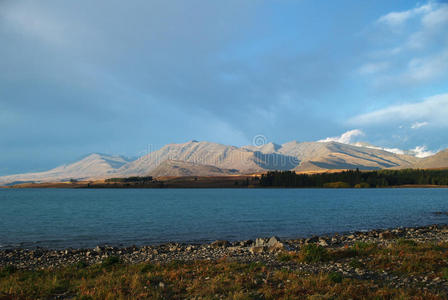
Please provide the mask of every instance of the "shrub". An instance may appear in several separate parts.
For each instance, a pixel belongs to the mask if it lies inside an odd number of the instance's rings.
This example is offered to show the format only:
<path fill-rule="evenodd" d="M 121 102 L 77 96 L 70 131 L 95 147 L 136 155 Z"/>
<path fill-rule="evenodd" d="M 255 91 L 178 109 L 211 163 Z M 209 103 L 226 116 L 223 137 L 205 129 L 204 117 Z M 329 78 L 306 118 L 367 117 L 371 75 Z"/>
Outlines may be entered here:
<path fill-rule="evenodd" d="M 119 263 L 120 263 L 120 258 L 116 256 L 109 256 L 102 261 L 102 265 L 103 267 L 107 267 L 115 265 Z"/>
<path fill-rule="evenodd" d="M 448 280 L 448 268 L 443 268 L 442 271 L 442 275 L 443 279 Z"/>
<path fill-rule="evenodd" d="M 0 271 L 0 277 L 5 277 L 10 275 L 16 272 L 17 270 L 18 269 L 14 266 L 12 265 L 8 265 L 6 266 L 2 269 Z"/>
<path fill-rule="evenodd" d="M 354 256 L 361 255 L 366 255 L 370 253 L 371 251 L 375 249 L 376 245 L 371 243 L 361 242 L 356 242 L 351 248 L 352 251 Z"/>
<path fill-rule="evenodd" d="M 141 273 L 145 273 L 150 272 L 156 270 L 156 266 L 152 264 L 145 264 L 141 269 Z"/>
<path fill-rule="evenodd" d="M 328 256 L 328 251 L 323 247 L 319 245 L 313 244 L 309 244 L 304 246 L 300 252 L 303 261 L 311 263 L 320 262 L 328 260 L 329 254 Z"/>
<path fill-rule="evenodd" d="M 413 247 L 417 246 L 417 243 L 415 241 L 402 238 L 401 238 L 397 240 L 397 244 L 401 246 L 408 246 Z"/>
<path fill-rule="evenodd" d="M 328 274 L 328 279 L 333 282 L 336 283 L 341 283 L 343 279 L 343 277 L 340 273 L 336 272 L 332 272 Z"/>
<path fill-rule="evenodd" d="M 325 188 L 349 188 L 351 187 L 348 183 L 344 182 L 329 182 L 331 183 L 326 183 L 322 186 Z"/>
<path fill-rule="evenodd" d="M 88 263 L 87 262 L 82 260 L 82 261 L 77 262 L 75 265 L 76 268 L 79 269 L 83 269 L 87 267 L 88 265 Z"/>
<path fill-rule="evenodd" d="M 370 244 L 365 242 L 359 241 L 357 242 L 353 245 L 354 250 L 355 249 L 363 251 L 361 250 L 366 250 L 372 245 Z"/>
<path fill-rule="evenodd" d="M 69 280 L 67 280 L 60 278 L 56 278 L 52 283 L 52 285 L 49 290 L 49 293 L 52 294 L 60 294 L 64 293 L 69 290 L 70 284 Z"/>
<path fill-rule="evenodd" d="M 249 271 L 253 272 L 261 270 L 265 265 L 263 263 L 259 262 L 252 262 L 247 265 L 249 270 Z"/>
<path fill-rule="evenodd" d="M 433 244 L 431 248 L 432 250 L 437 251 L 444 251 L 445 249 L 445 248 L 438 244 Z"/>
<path fill-rule="evenodd" d="M 292 254 L 285 252 L 281 252 L 283 253 L 280 253 L 277 257 L 279 261 L 283 262 L 287 262 L 292 260 L 293 259 L 293 255 L 290 255 Z"/>
<path fill-rule="evenodd" d="M 357 184 L 353 187 L 358 188 L 370 188 L 370 185 L 368 183 L 364 182 Z"/>

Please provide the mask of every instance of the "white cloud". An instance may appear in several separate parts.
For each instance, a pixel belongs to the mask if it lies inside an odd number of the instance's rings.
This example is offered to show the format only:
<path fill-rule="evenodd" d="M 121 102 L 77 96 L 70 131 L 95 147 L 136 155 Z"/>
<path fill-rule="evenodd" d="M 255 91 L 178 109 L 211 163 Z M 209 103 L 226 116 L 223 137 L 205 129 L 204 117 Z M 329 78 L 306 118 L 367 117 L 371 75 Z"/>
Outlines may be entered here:
<path fill-rule="evenodd" d="M 395 154 L 406 155 L 411 155 L 420 158 L 431 156 L 438 153 L 427 149 L 427 147 L 423 145 L 424 146 L 416 146 L 415 148 L 408 150 L 404 150 L 397 148 L 393 148 L 381 147 L 370 145 L 366 145 L 363 143 L 355 143 L 354 146 L 364 147 L 372 149 L 376 149 L 385 151 L 390 152 Z"/>
<path fill-rule="evenodd" d="M 355 130 L 351 130 L 344 133 L 340 136 L 334 137 L 328 137 L 325 139 L 317 141 L 320 142 L 337 142 L 345 144 L 351 144 L 354 137 L 363 136 L 364 134 L 361 130 L 357 129 L 353 129 Z"/>
<path fill-rule="evenodd" d="M 401 74 L 401 80 L 410 82 L 421 81 L 425 81 L 433 79 L 442 75 L 445 75 L 448 69 L 448 49 L 436 55 L 423 58 L 417 58 L 413 59 L 409 62 L 407 70 Z"/>
<path fill-rule="evenodd" d="M 406 22 L 410 19 L 416 16 L 430 12 L 433 8 L 431 3 L 428 3 L 428 4 L 417 7 L 409 10 L 398 12 L 392 12 L 380 17 L 377 22 L 383 24 L 394 27 L 403 25 Z"/>
<path fill-rule="evenodd" d="M 392 45 L 387 42 L 388 47 L 386 48 L 380 46 L 370 53 L 367 60 L 357 69 L 359 73 L 366 76 L 373 74 L 378 76 L 372 81 L 373 87 L 394 86 L 399 85 L 412 87 L 446 77 L 448 66 L 448 36 L 445 31 L 448 26 L 448 3 L 431 2 L 405 11 L 389 13 L 378 18 L 375 24 L 386 25 L 381 28 L 386 29 L 380 32 L 384 41 L 392 41 Z M 379 29 L 375 26 L 375 31 Z"/>
<path fill-rule="evenodd" d="M 402 123 L 405 122 L 413 123 L 418 122 L 421 120 L 429 120 L 434 125 L 444 127 L 448 127 L 448 93 L 434 96 L 428 98 L 423 101 L 415 103 L 410 103 L 399 105 L 395 105 L 382 109 L 353 117 L 348 122 L 348 124 L 357 126 L 364 125 L 380 125 L 398 122 Z"/>
<path fill-rule="evenodd" d="M 413 149 L 410 150 L 411 153 L 415 156 L 421 158 L 427 157 L 435 154 L 437 153 L 429 150 L 428 150 L 426 146 L 418 146 Z"/>
<path fill-rule="evenodd" d="M 448 47 L 447 49 L 422 57 L 418 57 L 410 58 L 407 64 L 398 69 L 396 69 L 397 73 L 384 73 L 377 77 L 375 83 L 378 85 L 396 85 L 413 86 L 420 84 L 427 83 L 444 77 L 448 75 L 447 71 L 448 69 Z M 368 72 L 359 72 L 363 75 L 368 75 Z M 376 73 L 379 73 L 384 70 L 378 69 Z M 373 63 L 369 63 L 366 65 L 374 65 Z"/>
<path fill-rule="evenodd" d="M 358 143 L 360 142 L 352 144 L 355 146 L 368 148 L 372 149 L 376 149 L 385 151 L 397 154 L 404 154 L 407 152 L 398 148 L 394 148 L 380 147 L 371 145 L 364 143 Z"/>
<path fill-rule="evenodd" d="M 412 49 L 423 49 L 429 46 L 435 42 L 439 42 L 443 40 L 444 36 L 446 39 L 446 29 L 445 29 L 448 24 L 448 4 L 433 6 L 433 9 L 422 15 L 420 22 L 420 26 L 419 30 L 411 34 L 408 39 L 404 46 L 405 48 Z"/>
<path fill-rule="evenodd" d="M 448 6 L 445 5 L 436 10 L 432 10 L 427 14 L 423 16 L 422 23 L 425 28 L 434 27 L 442 26 L 448 23 Z"/>
<path fill-rule="evenodd" d="M 428 150 L 425 145 L 421 146 L 416 146 L 415 148 L 408 150 L 404 150 L 397 148 L 393 148 L 383 147 L 371 145 L 367 143 L 361 142 L 353 142 L 353 139 L 359 136 L 365 136 L 364 132 L 358 129 L 354 129 L 344 133 L 340 136 L 334 137 L 328 137 L 325 139 L 317 141 L 320 142 L 337 142 L 350 145 L 372 149 L 382 150 L 388 152 L 401 155 L 411 155 L 420 158 L 431 156 L 437 153 L 433 151 Z M 421 123 L 417 123 L 421 126 L 425 126 L 420 124 L 427 122 L 423 122 Z"/>
<path fill-rule="evenodd" d="M 411 129 L 417 129 L 428 125 L 429 123 L 425 121 L 423 122 L 415 122 L 415 123 L 411 125 Z"/>
<path fill-rule="evenodd" d="M 390 148 L 371 146 L 365 146 L 368 148 L 377 149 L 397 154 L 404 155 L 404 154 L 408 155 L 412 155 L 419 158 L 422 158 L 434 155 L 436 152 L 428 150 L 426 146 L 417 146 L 414 148 L 410 150 L 404 150 L 397 148 Z"/>
<path fill-rule="evenodd" d="M 396 154 L 402 154 L 400 155 L 406 154 L 406 151 L 403 150 L 398 148 L 390 148 L 380 147 L 376 147 L 384 151 L 390 152 Z"/>

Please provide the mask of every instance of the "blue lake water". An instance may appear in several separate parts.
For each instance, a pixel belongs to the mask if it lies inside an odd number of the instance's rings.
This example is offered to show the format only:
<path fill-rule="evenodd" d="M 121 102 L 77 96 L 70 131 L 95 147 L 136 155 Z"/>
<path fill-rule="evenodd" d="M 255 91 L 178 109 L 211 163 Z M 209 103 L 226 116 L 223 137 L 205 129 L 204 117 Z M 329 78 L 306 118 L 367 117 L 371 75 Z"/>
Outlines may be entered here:
<path fill-rule="evenodd" d="M 275 235 L 284 238 L 291 238 L 322 234 L 404 226 L 416 226 L 448 222 L 448 216 L 432 214 L 437 211 L 448 211 L 448 189 L 0 189 L 0 247 L 37 247 L 59 248 L 66 247 L 91 247 L 104 244 L 121 246 L 164 243 L 169 241 L 184 242 L 204 242 L 218 239 L 239 240 Z"/>

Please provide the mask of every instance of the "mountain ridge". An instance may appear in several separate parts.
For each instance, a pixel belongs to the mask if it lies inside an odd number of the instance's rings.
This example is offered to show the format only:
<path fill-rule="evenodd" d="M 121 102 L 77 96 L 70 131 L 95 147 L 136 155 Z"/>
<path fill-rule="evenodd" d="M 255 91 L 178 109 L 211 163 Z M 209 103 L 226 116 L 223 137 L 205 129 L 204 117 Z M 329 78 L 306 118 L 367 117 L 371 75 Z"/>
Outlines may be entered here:
<path fill-rule="evenodd" d="M 282 144 L 269 143 L 261 146 L 245 146 L 239 147 L 210 142 L 193 140 L 185 143 L 168 144 L 157 150 L 140 157 L 134 160 L 130 160 L 122 156 L 93 153 L 74 163 L 63 165 L 47 171 L 41 172 L 10 175 L 0 177 L 0 184 L 5 184 L 13 182 L 49 182 L 56 181 L 102 179 L 112 177 L 145 176 L 205 176 L 260 173 L 272 170 L 290 170 L 301 172 L 353 169 L 367 170 L 413 168 L 422 168 L 429 166 L 448 167 L 448 149 L 426 158 L 419 158 L 411 155 L 389 152 L 379 147 L 345 144 L 332 141 L 328 142 L 303 142 L 293 141 Z"/>
<path fill-rule="evenodd" d="M 445 149 L 431 156 L 424 158 L 416 164 L 417 169 L 418 168 L 439 168 L 444 166 L 448 166 L 448 149 Z"/>

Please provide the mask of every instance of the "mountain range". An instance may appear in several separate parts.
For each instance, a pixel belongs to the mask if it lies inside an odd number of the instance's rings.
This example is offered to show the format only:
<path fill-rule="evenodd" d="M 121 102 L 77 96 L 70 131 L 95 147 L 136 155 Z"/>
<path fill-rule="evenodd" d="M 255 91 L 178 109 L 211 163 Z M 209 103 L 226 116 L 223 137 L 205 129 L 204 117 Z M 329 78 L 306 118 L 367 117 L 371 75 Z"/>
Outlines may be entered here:
<path fill-rule="evenodd" d="M 149 153 L 134 160 L 130 160 L 124 157 L 94 153 L 74 163 L 65 165 L 43 172 L 12 175 L 0 177 L 0 184 L 10 184 L 28 182 L 56 182 L 72 180 L 94 180 L 115 177 L 142 176 L 216 176 L 259 173 L 271 170 L 293 170 L 297 172 L 316 172 L 347 169 L 374 170 L 392 168 L 435 168 L 448 167 L 448 149 L 426 158 L 418 158 L 412 155 L 398 154 L 367 145 L 353 145 L 334 142 L 301 142 L 293 141 L 281 145 L 270 143 L 260 146 L 248 146 L 238 147 L 209 142 L 192 141 L 181 144 L 169 144 L 156 151 Z"/>

